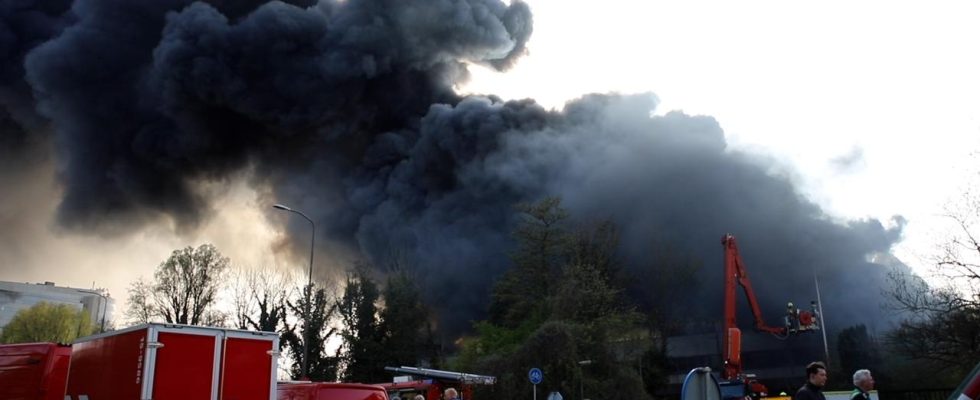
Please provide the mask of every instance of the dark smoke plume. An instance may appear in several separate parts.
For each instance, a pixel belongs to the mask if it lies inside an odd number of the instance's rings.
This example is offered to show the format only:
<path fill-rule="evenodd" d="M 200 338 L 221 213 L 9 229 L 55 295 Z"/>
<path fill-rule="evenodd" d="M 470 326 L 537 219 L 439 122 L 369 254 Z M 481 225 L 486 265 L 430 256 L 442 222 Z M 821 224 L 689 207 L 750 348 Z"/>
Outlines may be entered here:
<path fill-rule="evenodd" d="M 70 0 L 37 1 L 33 0 L 11 0 L 0 3 L 0 147 L 1 155 L 6 156 L 9 150 L 31 150 L 26 147 L 39 145 L 44 139 L 32 135 L 41 132 L 44 120 L 36 113 L 30 87 L 24 79 L 25 71 L 23 65 L 25 55 L 36 46 L 58 35 L 66 26 L 74 21 L 69 9 L 71 4 Z"/>
<path fill-rule="evenodd" d="M 834 223 L 819 207 L 803 198 L 788 179 L 772 174 L 775 165 L 728 148 L 722 130 L 713 119 L 674 112 L 651 118 L 656 102 L 652 95 L 590 95 L 568 104 L 563 112 L 548 111 L 530 100 L 505 102 L 492 96 L 460 97 L 453 88 L 467 78 L 467 62 L 505 69 L 521 58 L 532 29 L 530 9 L 518 0 L 508 6 L 497 0 L 360 0 L 305 2 L 146 0 L 78 0 L 68 10 L 54 9 L 23 28 L 4 18 L 3 31 L 36 32 L 4 39 L 5 64 L 3 90 L 13 98 L 3 103 L 8 115 L 19 115 L 17 104 L 28 104 L 51 123 L 63 197 L 59 210 L 59 223 L 71 229 L 119 234 L 167 216 L 182 229 L 193 229 L 214 205 L 198 188 L 201 182 L 221 181 L 244 169 L 255 170 L 255 187 L 271 188 L 277 200 L 308 212 L 331 244 L 350 247 L 378 266 L 396 257 L 416 269 L 430 302 L 440 305 L 444 331 L 457 333 L 482 314 L 491 282 L 507 268 L 516 203 L 558 194 L 578 218 L 611 218 L 623 231 L 624 256 L 630 265 L 644 265 L 654 237 L 681 247 L 706 261 L 706 287 L 720 287 L 721 234 L 737 234 L 764 304 L 785 304 L 784 296 L 811 292 L 813 270 L 825 278 L 827 309 L 844 325 L 864 322 L 861 316 L 876 315 L 883 268 L 866 261 L 871 253 L 886 253 L 899 238 L 901 227 L 887 229 L 875 220 Z M 5 138 L 33 128 L 19 119 L 5 118 L 20 129 L 3 130 Z M 717 304 L 710 289 L 704 298 L 687 299 Z M 22 2 L 26 9 L 45 2 Z"/>

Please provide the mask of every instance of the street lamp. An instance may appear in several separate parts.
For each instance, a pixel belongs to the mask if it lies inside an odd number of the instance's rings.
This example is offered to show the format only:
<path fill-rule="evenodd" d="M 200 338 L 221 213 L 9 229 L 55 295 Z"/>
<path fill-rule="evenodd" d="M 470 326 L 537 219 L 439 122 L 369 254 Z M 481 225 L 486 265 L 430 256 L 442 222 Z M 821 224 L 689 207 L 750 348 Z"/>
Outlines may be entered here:
<path fill-rule="evenodd" d="M 312 276 L 315 236 L 315 224 L 311 219 L 301 212 L 281 204 L 276 204 L 272 206 L 277 209 L 298 214 L 307 220 L 311 225 L 311 238 L 310 261 L 308 274 L 307 297 L 305 304 L 304 316 L 306 320 L 304 324 L 303 355 L 302 366 L 302 370 L 301 374 L 303 379 L 308 379 L 309 337 L 310 308 L 312 285 Z"/>
<path fill-rule="evenodd" d="M 580 400 L 585 400 L 584 395 L 584 369 L 581 368 L 583 366 L 592 364 L 593 360 L 583 360 L 576 363 L 580 366 L 580 396 Z"/>

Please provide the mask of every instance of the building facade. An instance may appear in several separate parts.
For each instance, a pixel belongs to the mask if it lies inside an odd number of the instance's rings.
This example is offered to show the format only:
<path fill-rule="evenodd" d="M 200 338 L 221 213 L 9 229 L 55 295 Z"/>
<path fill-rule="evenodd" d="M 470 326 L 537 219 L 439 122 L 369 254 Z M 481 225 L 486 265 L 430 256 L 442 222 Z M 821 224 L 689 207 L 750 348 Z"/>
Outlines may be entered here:
<path fill-rule="evenodd" d="M 782 339 L 750 329 L 742 329 L 741 356 L 745 374 L 754 377 L 767 386 L 771 393 L 787 392 L 793 393 L 805 382 L 805 366 L 812 361 L 826 361 L 823 349 L 820 332 L 812 332 Z M 723 368 L 721 331 L 713 333 L 670 337 L 667 340 L 667 354 L 671 369 L 669 384 L 674 386 L 678 391 L 687 373 L 692 369 L 706 366 L 719 373 Z"/>
<path fill-rule="evenodd" d="M 86 289 L 56 286 L 54 282 L 34 283 L 27 283 L 0 281 L 0 332 L 20 310 L 29 308 L 41 302 L 46 302 L 56 304 L 66 304 L 86 312 L 97 329 L 105 328 L 107 320 L 111 320 L 113 311 L 113 300 L 104 289 Z"/>

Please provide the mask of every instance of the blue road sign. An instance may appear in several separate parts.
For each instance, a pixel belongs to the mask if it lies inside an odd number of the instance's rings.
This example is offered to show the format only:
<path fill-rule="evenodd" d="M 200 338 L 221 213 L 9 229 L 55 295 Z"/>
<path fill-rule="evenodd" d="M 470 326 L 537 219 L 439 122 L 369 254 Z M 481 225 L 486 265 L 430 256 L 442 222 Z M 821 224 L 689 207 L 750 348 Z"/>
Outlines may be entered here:
<path fill-rule="evenodd" d="M 711 369 L 706 367 L 692 369 L 683 381 L 680 400 L 722 400 L 722 395 L 718 380 L 711 373 Z M 744 395 L 740 395 L 732 398 L 740 398 Z"/>
<path fill-rule="evenodd" d="M 528 375 L 529 379 L 532 384 L 536 385 L 541 383 L 543 379 L 543 373 L 540 369 L 536 368 L 530 368 Z"/>

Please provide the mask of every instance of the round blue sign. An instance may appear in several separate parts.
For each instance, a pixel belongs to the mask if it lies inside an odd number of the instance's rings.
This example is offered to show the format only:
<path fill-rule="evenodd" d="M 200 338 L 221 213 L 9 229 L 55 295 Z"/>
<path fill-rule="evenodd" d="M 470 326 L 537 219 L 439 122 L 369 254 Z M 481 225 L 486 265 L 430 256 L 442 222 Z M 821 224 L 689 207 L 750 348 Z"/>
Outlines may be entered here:
<path fill-rule="evenodd" d="M 530 368 L 528 375 L 529 379 L 532 384 L 536 385 L 541 383 L 543 379 L 543 373 L 540 369 L 536 368 Z"/>
<path fill-rule="evenodd" d="M 710 368 L 705 367 L 692 369 L 683 381 L 683 385 L 681 391 L 681 400 L 720 400 L 723 398 L 742 398 L 745 394 L 741 394 L 732 397 L 722 396 L 721 389 L 718 381 L 711 373 Z"/>

